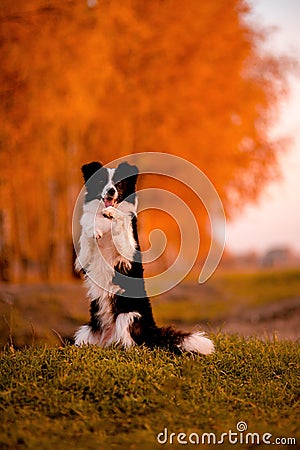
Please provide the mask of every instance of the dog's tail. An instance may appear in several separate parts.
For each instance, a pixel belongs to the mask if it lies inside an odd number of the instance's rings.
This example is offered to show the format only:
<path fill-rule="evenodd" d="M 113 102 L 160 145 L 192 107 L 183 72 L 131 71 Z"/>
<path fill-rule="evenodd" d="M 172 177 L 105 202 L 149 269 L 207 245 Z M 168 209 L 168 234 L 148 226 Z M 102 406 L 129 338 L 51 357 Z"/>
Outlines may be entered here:
<path fill-rule="evenodd" d="M 159 347 L 168 349 L 176 352 L 178 351 L 183 352 L 198 353 L 206 355 L 210 354 L 214 352 L 214 343 L 202 332 L 189 333 L 174 329 L 173 327 L 152 327 L 145 332 L 145 327 L 143 330 L 133 327 L 131 334 L 135 342 L 139 344 L 144 344 L 150 347 Z"/>
<path fill-rule="evenodd" d="M 214 345 L 212 341 L 207 337 L 206 338 L 205 333 L 201 332 L 194 332 L 196 333 L 191 333 L 183 339 L 181 346 L 179 348 L 184 351 L 191 352 L 197 352 L 206 355 L 212 354 L 214 351 Z"/>

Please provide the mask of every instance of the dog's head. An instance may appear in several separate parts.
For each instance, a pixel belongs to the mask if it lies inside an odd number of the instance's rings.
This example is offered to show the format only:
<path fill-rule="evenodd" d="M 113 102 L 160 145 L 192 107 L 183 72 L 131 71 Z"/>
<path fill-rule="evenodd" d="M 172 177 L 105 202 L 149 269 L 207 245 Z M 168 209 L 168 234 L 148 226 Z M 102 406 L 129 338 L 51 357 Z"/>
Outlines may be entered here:
<path fill-rule="evenodd" d="M 126 162 L 122 163 L 116 168 L 106 168 L 99 162 L 92 162 L 82 166 L 82 171 L 87 191 L 85 199 L 86 202 L 97 199 L 104 202 L 105 207 L 112 206 L 116 206 L 124 200 L 131 203 L 135 203 L 135 197 L 136 183 L 138 175 L 138 169 L 135 165 L 131 165 Z"/>

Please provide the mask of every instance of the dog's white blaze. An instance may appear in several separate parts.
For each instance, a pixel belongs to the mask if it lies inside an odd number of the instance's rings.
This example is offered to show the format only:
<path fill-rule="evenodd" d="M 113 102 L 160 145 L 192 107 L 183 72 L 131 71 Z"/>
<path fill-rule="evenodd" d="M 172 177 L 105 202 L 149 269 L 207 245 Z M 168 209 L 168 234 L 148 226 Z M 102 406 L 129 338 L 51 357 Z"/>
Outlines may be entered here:
<path fill-rule="evenodd" d="M 207 338 L 203 332 L 192 333 L 191 335 L 186 337 L 180 347 L 183 350 L 189 352 L 196 352 L 207 355 L 213 353 L 214 351 L 214 345 L 212 341 L 208 338 Z"/>
<path fill-rule="evenodd" d="M 105 195 L 108 191 L 110 188 L 114 187 L 114 185 L 112 181 L 112 179 L 114 175 L 116 169 L 109 168 L 105 169 L 108 171 L 108 181 L 104 188 L 103 189 L 102 193 Z"/>

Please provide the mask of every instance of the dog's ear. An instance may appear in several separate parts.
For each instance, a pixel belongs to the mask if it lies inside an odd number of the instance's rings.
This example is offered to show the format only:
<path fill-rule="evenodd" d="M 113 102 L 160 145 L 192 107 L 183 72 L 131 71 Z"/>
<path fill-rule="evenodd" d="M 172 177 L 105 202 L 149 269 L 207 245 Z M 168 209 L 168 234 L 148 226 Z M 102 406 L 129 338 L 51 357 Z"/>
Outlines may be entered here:
<path fill-rule="evenodd" d="M 138 174 L 138 170 L 137 166 L 124 162 L 117 167 L 113 178 L 115 182 L 121 182 L 121 195 L 119 192 L 119 198 L 121 201 L 125 200 L 130 203 L 135 203 L 136 195 L 136 185 Z"/>
<path fill-rule="evenodd" d="M 103 168 L 103 164 L 99 162 L 93 162 L 83 165 L 81 169 L 82 171 L 85 183 L 90 179 L 92 175 L 98 171 L 102 166 Z"/>
<path fill-rule="evenodd" d="M 132 165 L 127 162 L 124 162 L 119 165 L 116 170 L 118 180 L 130 179 L 131 183 L 136 184 L 137 179 L 139 171 L 137 166 L 136 165 Z"/>

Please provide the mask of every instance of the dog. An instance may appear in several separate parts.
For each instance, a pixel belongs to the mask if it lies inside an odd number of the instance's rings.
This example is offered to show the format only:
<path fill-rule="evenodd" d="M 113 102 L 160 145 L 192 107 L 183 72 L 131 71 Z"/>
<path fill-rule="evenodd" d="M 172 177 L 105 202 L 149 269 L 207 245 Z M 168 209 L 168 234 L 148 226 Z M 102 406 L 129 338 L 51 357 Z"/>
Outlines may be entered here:
<path fill-rule="evenodd" d="M 136 345 L 144 345 L 151 348 L 160 347 L 176 352 L 185 352 L 211 354 L 214 350 L 214 343 L 201 332 L 190 333 L 176 330 L 171 327 L 158 327 L 155 322 L 150 302 L 145 290 L 142 261 L 137 229 L 137 201 L 136 186 L 138 175 L 138 168 L 134 165 L 124 162 L 114 169 L 105 167 L 99 162 L 92 162 L 81 166 L 86 189 L 83 211 L 80 221 L 81 231 L 79 242 L 80 249 L 75 264 L 75 270 L 83 272 L 90 302 L 90 321 L 75 332 L 75 345 L 97 345 L 103 347 L 113 345 L 120 346 L 127 349 Z"/>

